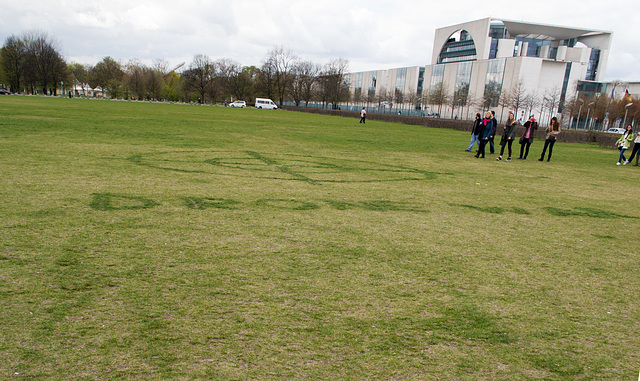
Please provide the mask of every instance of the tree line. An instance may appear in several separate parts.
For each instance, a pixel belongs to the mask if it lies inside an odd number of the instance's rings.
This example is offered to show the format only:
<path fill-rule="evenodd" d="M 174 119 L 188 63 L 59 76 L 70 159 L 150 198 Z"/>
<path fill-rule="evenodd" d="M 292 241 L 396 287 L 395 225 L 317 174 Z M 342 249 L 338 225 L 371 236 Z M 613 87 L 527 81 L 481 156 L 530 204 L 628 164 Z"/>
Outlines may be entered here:
<path fill-rule="evenodd" d="M 108 56 L 93 65 L 66 61 L 61 54 L 59 44 L 45 32 L 29 32 L 21 35 L 13 35 L 7 38 L 0 52 L 0 83 L 14 93 L 57 95 L 61 93 L 85 96 L 96 90 L 111 98 L 142 100 L 157 100 L 206 103 L 220 103 L 233 100 L 251 101 L 257 97 L 267 97 L 281 104 L 286 101 L 300 105 L 315 102 L 334 107 L 349 100 L 349 91 L 345 79 L 348 69 L 348 61 L 340 58 L 321 64 L 301 59 L 292 51 L 278 45 L 269 50 L 260 67 L 243 65 L 232 59 L 225 58 L 215 59 L 203 54 L 195 55 L 189 64 L 184 63 L 172 68 L 166 60 L 157 59 L 150 66 L 135 58 L 124 64 Z"/>

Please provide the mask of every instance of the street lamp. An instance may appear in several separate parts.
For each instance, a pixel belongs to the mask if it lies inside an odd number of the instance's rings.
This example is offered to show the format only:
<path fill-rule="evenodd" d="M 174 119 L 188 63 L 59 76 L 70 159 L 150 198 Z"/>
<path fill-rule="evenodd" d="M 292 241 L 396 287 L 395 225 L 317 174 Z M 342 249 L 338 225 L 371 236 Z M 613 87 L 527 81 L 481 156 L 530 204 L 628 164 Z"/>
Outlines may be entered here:
<path fill-rule="evenodd" d="M 625 106 L 625 113 L 624 120 L 621 127 L 623 128 L 627 128 L 625 126 L 627 115 L 628 109 L 632 104 L 633 106 L 633 102 L 631 102 L 626 105 Z"/>
<path fill-rule="evenodd" d="M 587 105 L 587 111 L 588 109 L 586 120 L 586 128 L 588 131 L 589 127 L 589 111 L 591 110 L 588 108 L 596 102 L 592 102 Z"/>

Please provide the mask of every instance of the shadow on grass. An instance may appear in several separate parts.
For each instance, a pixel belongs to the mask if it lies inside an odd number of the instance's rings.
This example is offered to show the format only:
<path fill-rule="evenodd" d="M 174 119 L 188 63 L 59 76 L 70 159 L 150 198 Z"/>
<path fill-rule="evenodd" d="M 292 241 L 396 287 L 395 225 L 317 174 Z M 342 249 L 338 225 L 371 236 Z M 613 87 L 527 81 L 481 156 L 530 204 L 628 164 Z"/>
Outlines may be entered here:
<path fill-rule="evenodd" d="M 478 211 L 485 213 L 496 214 L 501 214 L 505 212 L 515 213 L 516 214 L 527 215 L 532 214 L 527 210 L 522 208 L 516 207 L 505 208 L 497 207 L 483 207 L 475 205 L 463 204 L 448 204 L 451 206 L 457 206 L 466 208 Z"/>
<path fill-rule="evenodd" d="M 601 209 L 587 208 L 578 207 L 573 209 L 563 209 L 552 207 L 546 207 L 545 210 L 552 215 L 565 217 L 566 216 L 582 216 L 596 218 L 628 218 L 635 219 L 639 217 L 624 215 L 613 212 L 606 211 Z"/>

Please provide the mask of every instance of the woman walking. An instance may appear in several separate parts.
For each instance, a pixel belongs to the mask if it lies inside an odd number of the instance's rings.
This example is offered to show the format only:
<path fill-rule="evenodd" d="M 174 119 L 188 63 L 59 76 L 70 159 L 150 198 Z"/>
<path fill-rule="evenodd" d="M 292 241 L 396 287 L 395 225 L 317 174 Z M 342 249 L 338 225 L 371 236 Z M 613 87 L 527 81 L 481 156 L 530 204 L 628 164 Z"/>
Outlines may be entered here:
<path fill-rule="evenodd" d="M 624 156 L 624 152 L 628 149 L 633 138 L 632 127 L 630 123 L 626 129 L 623 135 L 616 141 L 616 145 L 620 151 L 619 161 L 615 165 L 619 165 L 622 163 L 627 164 L 628 162 Z"/>
<path fill-rule="evenodd" d="M 508 157 L 505 161 L 511 161 L 512 151 L 512 146 L 513 140 L 515 136 L 515 129 L 518 124 L 513 113 L 510 111 L 508 119 L 505 124 L 504 129 L 500 143 L 501 147 L 500 156 L 495 160 L 501 161 L 505 150 L 505 146 L 508 146 Z"/>
<path fill-rule="evenodd" d="M 489 137 L 490 137 L 492 133 L 493 127 L 492 115 L 490 111 L 487 111 L 483 120 L 482 121 L 482 129 L 479 135 L 480 139 L 479 149 L 478 152 L 475 156 L 477 158 L 485 158 L 485 149 L 486 145 L 489 141 Z"/>
<path fill-rule="evenodd" d="M 545 131 L 547 133 L 543 150 L 539 161 L 543 161 L 548 146 L 549 148 L 549 152 L 547 162 L 549 162 L 552 155 L 553 147 L 558 136 L 560 132 L 560 124 L 556 117 L 552 117 L 549 125 Z"/>
<path fill-rule="evenodd" d="M 472 149 L 475 142 L 479 148 L 479 136 L 482 126 L 482 119 L 480 113 L 476 113 L 474 124 L 472 130 L 471 136 L 471 140 L 467 149 L 466 152 L 471 152 Z"/>
<path fill-rule="evenodd" d="M 537 128 L 537 123 L 533 115 L 531 115 L 528 121 L 524 125 L 525 129 L 523 135 L 519 140 L 521 147 L 519 160 L 526 160 L 529 152 L 529 149 L 533 141 L 534 132 Z"/>
<path fill-rule="evenodd" d="M 640 150 L 640 132 L 637 132 L 635 136 L 633 149 L 630 158 L 623 164 L 626 164 L 633 161 L 634 156 L 636 159 L 634 166 L 639 166 L 638 161 L 640 157 L 640 155 L 638 155 L 638 151 Z"/>

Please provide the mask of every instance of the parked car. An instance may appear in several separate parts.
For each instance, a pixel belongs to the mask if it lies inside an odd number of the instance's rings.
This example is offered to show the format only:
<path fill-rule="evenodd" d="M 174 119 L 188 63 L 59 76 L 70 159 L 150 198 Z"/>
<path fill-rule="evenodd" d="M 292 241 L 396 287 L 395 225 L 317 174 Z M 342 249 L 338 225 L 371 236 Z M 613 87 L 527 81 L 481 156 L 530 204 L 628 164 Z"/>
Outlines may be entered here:
<path fill-rule="evenodd" d="M 231 103 L 230 102 L 229 107 L 234 107 L 245 108 L 246 106 L 246 102 L 244 101 L 235 101 Z"/>
<path fill-rule="evenodd" d="M 609 133 L 620 134 L 624 134 L 625 130 L 626 129 L 620 128 L 610 128 L 605 132 Z"/>
<path fill-rule="evenodd" d="M 4 89 L 0 89 L 0 94 L 5 95 L 11 94 L 8 90 Z"/>

